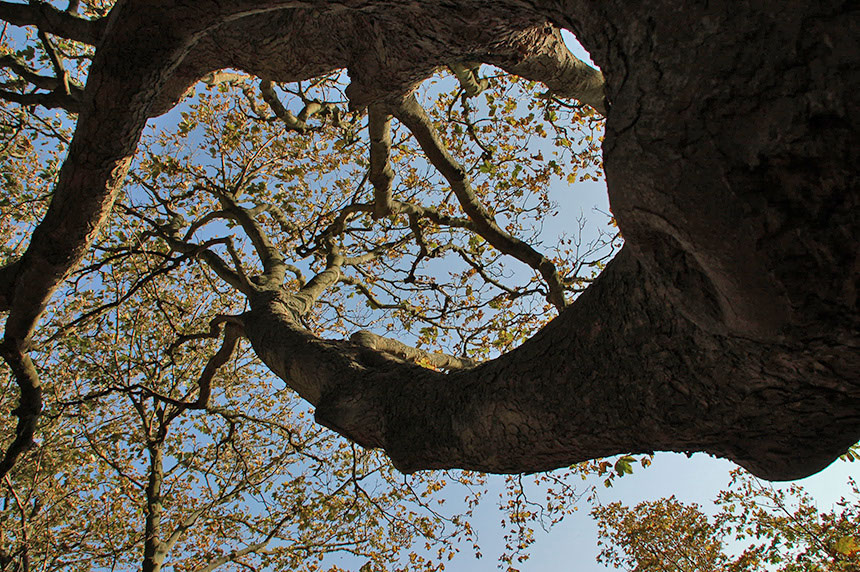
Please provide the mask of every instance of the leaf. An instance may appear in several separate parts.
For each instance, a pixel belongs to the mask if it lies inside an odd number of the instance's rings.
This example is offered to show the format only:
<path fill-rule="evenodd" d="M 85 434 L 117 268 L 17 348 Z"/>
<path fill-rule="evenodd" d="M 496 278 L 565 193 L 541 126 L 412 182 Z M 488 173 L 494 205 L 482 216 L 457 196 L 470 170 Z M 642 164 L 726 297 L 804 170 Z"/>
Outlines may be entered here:
<path fill-rule="evenodd" d="M 860 544 L 858 544 L 857 539 L 853 536 L 850 535 L 839 538 L 834 544 L 834 550 L 839 553 L 846 556 L 851 556 L 860 553 Z"/>
<path fill-rule="evenodd" d="M 853 462 L 856 460 L 860 460 L 860 442 L 851 446 L 844 454 L 839 457 L 842 461 Z"/>
<path fill-rule="evenodd" d="M 631 456 L 627 455 L 623 456 L 617 460 L 614 466 L 616 473 L 620 476 L 627 474 L 632 474 L 633 472 L 632 464 L 636 460 Z"/>

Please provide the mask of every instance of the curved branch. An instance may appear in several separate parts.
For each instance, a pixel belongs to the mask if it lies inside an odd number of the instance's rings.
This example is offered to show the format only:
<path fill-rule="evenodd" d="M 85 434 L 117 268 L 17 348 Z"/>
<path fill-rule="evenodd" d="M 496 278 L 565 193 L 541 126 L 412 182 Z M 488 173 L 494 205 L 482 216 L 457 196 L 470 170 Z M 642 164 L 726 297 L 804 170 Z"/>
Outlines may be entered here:
<path fill-rule="evenodd" d="M 283 256 L 277 247 L 273 245 L 267 234 L 254 217 L 253 210 L 245 209 L 229 196 L 219 193 L 218 197 L 229 217 L 238 222 L 251 241 L 255 251 L 263 266 L 265 283 L 279 287 L 284 281 L 286 272 L 285 261 Z"/>
<path fill-rule="evenodd" d="M 536 35 L 530 49 L 520 53 L 518 58 L 491 56 L 484 59 L 485 63 L 493 64 L 512 74 L 544 83 L 554 95 L 564 98 L 573 98 L 593 108 L 603 115 L 607 115 L 607 104 L 604 89 L 604 79 L 602 73 L 572 55 L 564 43 L 560 29 L 551 26 L 547 33 Z"/>
<path fill-rule="evenodd" d="M 279 305 L 261 299 L 251 300 L 252 310 L 245 318 L 247 336 L 256 352 L 268 367 L 317 407 L 317 420 L 365 446 L 384 448 L 398 467 L 405 471 L 446 466 L 494 472 L 537 471 L 595 457 L 640 450 L 657 439 L 662 449 L 675 447 L 689 436 L 672 443 L 659 420 L 676 414 L 695 401 L 643 368 L 618 368 L 619 362 L 636 361 L 643 365 L 655 345 L 656 317 L 667 315 L 661 300 L 648 301 L 641 293 L 642 269 L 626 254 L 613 261 L 595 285 L 538 335 L 515 351 L 466 372 L 446 375 L 388 359 L 364 346 L 357 350 L 346 343 L 318 340 L 305 331 Z M 633 312 L 615 316 L 604 311 L 609 298 L 628 299 L 635 294 L 634 302 L 655 311 L 655 323 L 630 327 Z M 630 419 L 654 418 L 653 430 L 647 434 Z M 536 442 L 523 435 L 553 435 L 547 442 Z M 567 347 L 561 352 L 554 344 L 563 339 Z M 560 333 L 570 327 L 575 330 L 561 339 Z M 590 402 L 601 402 L 600 408 L 590 407 Z M 615 418 L 606 417 L 608 411 L 616 411 Z M 637 388 L 633 393 L 619 388 Z M 680 400 L 677 407 L 666 405 Z"/>
<path fill-rule="evenodd" d="M 343 276 L 341 267 L 343 262 L 343 256 L 329 254 L 328 258 L 326 268 L 311 278 L 306 284 L 301 287 L 299 291 L 288 298 L 287 307 L 294 311 L 296 319 L 306 315 L 312 308 L 314 304 L 327 289 L 335 285 Z"/>
<path fill-rule="evenodd" d="M 13 374 L 20 391 L 19 405 L 11 412 L 18 418 L 14 439 L 6 449 L 0 465 L 0 478 L 5 477 L 14 465 L 19 456 L 31 448 L 34 444 L 33 440 L 42 408 L 42 386 L 34 365 L 21 343 L 7 337 L 0 345 L 0 354 L 9 366 Z"/>
<path fill-rule="evenodd" d="M 230 267 L 221 257 L 207 248 L 201 249 L 196 245 L 187 245 L 191 250 L 198 251 L 197 256 L 220 278 L 238 291 L 247 295 L 251 293 L 255 290 L 254 286 L 248 279 L 240 267 L 235 269 Z M 218 240 L 226 245 L 230 245 L 227 240 Z"/>
<path fill-rule="evenodd" d="M 95 20 L 88 20 L 77 16 L 67 11 L 61 11 L 46 2 L 32 2 L 28 4 L 21 4 L 2 1 L 0 5 L 0 19 L 17 26 L 36 26 L 39 30 L 65 38 L 78 41 L 92 45 L 97 45 L 103 37 L 107 23 L 107 18 L 102 18 Z"/>
<path fill-rule="evenodd" d="M 362 38 L 346 50 L 333 46 L 331 52 L 320 56 L 317 65 L 296 67 L 283 59 L 282 38 L 297 50 L 306 49 L 307 35 L 285 33 L 283 25 L 302 15 L 284 8 L 306 7 L 332 14 L 338 7 L 359 8 L 374 3 L 358 0 L 330 6 L 303 0 L 239 0 L 227 3 L 215 2 L 176 3 L 129 0 L 116 4 L 109 17 L 92 23 L 41 2 L 26 4 L 0 2 L 0 18 L 17 25 L 36 25 L 42 31 L 96 45 L 74 135 L 60 173 L 48 211 L 34 231 L 26 251 L 18 262 L 0 269 L 0 304 L 9 310 L 4 334 L 10 362 L 23 390 L 37 383 L 34 367 L 17 367 L 24 349 L 53 293 L 70 270 L 81 260 L 110 213 L 123 182 L 147 119 L 171 108 L 191 84 L 213 70 L 231 67 L 286 81 L 310 78 L 352 64 L 351 54 L 363 49 Z M 400 97 L 418 81 L 432 73 L 439 61 L 456 59 L 461 52 L 497 41 L 497 30 L 509 31 L 511 26 L 501 21 L 496 27 L 464 23 L 457 29 L 457 44 L 445 49 L 445 54 L 413 54 L 403 68 L 403 75 L 381 88 L 368 89 L 364 86 L 356 92 L 366 98 Z M 239 33 L 241 47 L 213 49 L 211 42 L 222 42 Z M 516 31 L 533 26 L 537 15 L 517 19 Z M 257 47 L 276 50 L 261 57 L 247 43 L 249 38 L 258 39 Z M 354 31 L 353 13 L 344 14 L 337 25 Z M 263 26 L 262 33 L 242 34 L 243 25 Z M 401 44 L 411 44 L 412 38 L 391 34 Z M 414 20 L 417 15 L 401 9 L 400 14 Z M 383 24 L 397 28 L 401 23 L 387 19 Z M 429 5 L 423 8 L 431 13 L 441 7 Z M 315 26 L 308 31 L 316 38 L 320 32 Z M 364 80 L 373 80 L 372 74 L 364 74 Z M 18 435 L 29 438 L 29 429 Z"/>
<path fill-rule="evenodd" d="M 845 2 L 799 3 L 790 11 L 773 12 L 745 2 L 725 11 L 704 4 L 679 12 L 675 1 L 577 3 L 538 2 L 389 3 L 390 11 L 349 11 L 375 3 L 347 0 L 332 4 L 342 11 L 329 22 L 348 42 L 324 53 L 305 35 L 284 32 L 299 10 L 274 16 L 278 8 L 317 6 L 308 1 L 120 2 L 94 57 L 77 128 L 47 213 L 20 261 L 0 271 L 0 304 L 10 309 L 2 348 L 22 390 L 17 444 L 29 444 L 38 408 L 38 377 L 23 351 L 48 300 L 69 269 L 80 261 L 110 211 L 147 118 L 173 104 L 190 84 L 213 69 L 233 67 L 282 81 L 350 66 L 356 105 L 400 97 L 440 64 L 489 52 L 502 68 L 532 61 L 521 72 L 542 68 L 522 34 L 549 17 L 583 34 L 605 71 L 612 102 L 604 148 L 609 194 L 628 245 L 589 289 L 556 320 L 518 350 L 466 372 L 443 376 L 353 344 L 318 340 L 303 330 L 270 293 L 252 293 L 246 331 L 260 357 L 316 407 L 319 419 L 367 446 L 383 446 L 403 469 L 458 466 L 500 471 L 542 470 L 616 452 L 699 449 L 730 458 L 769 478 L 795 478 L 820 469 L 853 443 L 860 434 L 856 306 L 858 129 L 856 61 L 850 58 L 856 15 Z M 427 156 L 446 174 L 474 223 L 501 245 L 506 243 L 466 192 L 466 177 L 423 125 Z M 46 5 L 1 3 L 0 16 L 30 26 Z M 356 38 L 354 14 L 362 24 L 377 16 L 384 34 Z M 412 34 L 433 11 L 452 26 L 426 27 L 421 43 Z M 327 10 L 307 11 L 303 25 Z M 64 35 L 46 20 L 43 31 Z M 514 56 L 521 38 L 527 55 Z M 550 57 L 550 77 L 560 68 Z M 710 34 L 705 22 L 726 33 Z M 397 55 L 397 69 L 383 65 Z M 307 26 L 316 39 L 320 28 Z"/>
<path fill-rule="evenodd" d="M 268 367 L 316 407 L 316 420 L 367 447 L 381 447 L 405 473 L 423 469 L 454 467 L 492 472 L 534 472 L 565 466 L 588 459 L 629 452 L 672 451 L 704 451 L 730 459 L 767 478 L 789 478 L 822 468 L 838 452 L 791 448 L 788 443 L 803 439 L 808 429 L 794 423 L 799 407 L 814 412 L 817 392 L 803 372 L 771 361 L 769 346 L 747 340 L 704 335 L 692 322 L 680 317 L 626 246 L 589 289 L 547 326 L 518 349 L 472 369 L 447 375 L 392 359 L 370 348 L 314 338 L 277 304 L 261 299 L 251 300 L 252 310 L 245 317 L 246 333 L 255 351 Z M 821 418 L 815 435 L 827 435 L 844 421 Z M 768 436 L 787 446 L 773 449 Z M 781 380 L 775 394 L 773 376 Z"/>
<path fill-rule="evenodd" d="M 170 415 L 172 419 L 188 409 L 197 410 L 208 408 L 212 389 L 212 381 L 216 372 L 231 359 L 238 345 L 240 338 L 244 337 L 244 331 L 241 319 L 233 316 L 222 316 L 210 321 L 210 333 L 200 337 L 217 337 L 220 332 L 220 324 L 226 321 L 222 344 L 218 351 L 208 360 L 196 383 L 198 392 L 197 398 L 193 401 L 178 400 L 163 396 L 153 391 L 145 390 L 151 395 L 162 401 L 170 403 L 178 409 Z"/>

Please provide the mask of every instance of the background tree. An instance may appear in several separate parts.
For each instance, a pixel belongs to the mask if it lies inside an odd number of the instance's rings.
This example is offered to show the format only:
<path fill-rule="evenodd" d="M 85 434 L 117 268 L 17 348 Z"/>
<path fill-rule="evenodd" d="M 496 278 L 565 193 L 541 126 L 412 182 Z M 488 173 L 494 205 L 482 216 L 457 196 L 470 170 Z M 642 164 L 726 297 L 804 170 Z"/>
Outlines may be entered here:
<path fill-rule="evenodd" d="M 785 488 L 776 488 L 736 469 L 729 487 L 720 493 L 715 503 L 719 510 L 712 517 L 705 514 L 698 505 L 680 503 L 674 497 L 641 503 L 632 508 L 616 503 L 596 507 L 592 512 L 599 525 L 601 551 L 597 560 L 615 568 L 640 571 L 733 570 L 742 571 L 775 570 L 782 572 L 855 570 L 860 562 L 860 518 L 860 493 L 854 480 L 849 480 L 850 498 L 844 498 L 829 511 L 822 511 L 798 484 Z"/>

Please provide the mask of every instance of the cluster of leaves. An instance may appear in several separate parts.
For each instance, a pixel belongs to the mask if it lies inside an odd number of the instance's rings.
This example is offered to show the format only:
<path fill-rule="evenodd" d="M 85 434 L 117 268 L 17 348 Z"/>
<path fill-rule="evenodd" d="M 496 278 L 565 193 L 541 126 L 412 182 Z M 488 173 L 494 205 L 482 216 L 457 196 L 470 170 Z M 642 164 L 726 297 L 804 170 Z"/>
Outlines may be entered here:
<path fill-rule="evenodd" d="M 615 568 L 630 570 L 661 572 L 749 571 L 770 570 L 782 572 L 851 571 L 860 568 L 860 490 L 853 479 L 849 479 L 850 498 L 843 497 L 830 511 L 820 511 L 811 497 L 797 484 L 778 488 L 762 482 L 739 469 L 734 471 L 731 485 L 716 498 L 717 513 L 709 516 L 697 504 L 684 504 L 673 497 L 640 503 L 633 508 L 617 503 L 596 507 L 591 513 L 598 522 L 601 548 L 598 561 Z"/>
<path fill-rule="evenodd" d="M 107 305 L 125 299 L 41 347 L 51 407 L 44 415 L 39 446 L 4 484 L 3 549 L 7 560 L 47 569 L 137 568 L 156 569 L 155 562 L 168 563 L 176 570 L 209 570 L 224 565 L 303 570 L 329 569 L 323 558 L 334 552 L 347 553 L 372 564 L 371 569 L 388 569 L 421 538 L 439 549 L 419 567 L 434 570 L 453 548 L 446 540 L 461 527 L 432 509 L 430 495 L 438 487 L 429 474 L 403 480 L 380 454 L 361 450 L 310 422 L 308 407 L 290 391 L 278 388 L 242 345 L 228 365 L 218 370 L 209 406 L 198 409 L 189 397 L 211 354 L 208 335 L 178 334 L 202 320 L 217 298 L 205 286 L 207 277 L 192 265 L 181 277 L 167 274 L 143 283 L 130 298 L 127 292 L 140 283 L 140 257 L 109 257 L 99 265 L 99 298 L 78 297 L 78 305 Z M 51 316 L 59 324 L 77 313 L 75 305 Z"/>
<path fill-rule="evenodd" d="M 332 554 L 345 554 L 361 570 L 442 569 L 464 542 L 480 553 L 468 517 L 481 495 L 485 477 L 467 473 L 398 475 L 382 455 L 362 450 L 312 423 L 312 411 L 268 371 L 240 338 L 228 348 L 229 317 L 243 313 L 248 301 L 219 273 L 217 260 L 228 261 L 239 274 L 252 278 L 263 271 L 255 243 L 262 236 L 290 262 L 286 290 L 297 293 L 327 268 L 334 250 L 345 260 L 339 280 L 319 295 L 302 317 L 304 327 L 321 336 L 342 337 L 364 328 L 405 339 L 418 347 L 485 359 L 516 346 L 554 315 L 546 282 L 535 268 L 508 260 L 469 224 L 445 179 L 430 166 L 408 129 L 396 121 L 392 130 L 393 200 L 420 208 L 375 217 L 368 168 L 367 113 L 347 111 L 342 73 L 295 85 L 274 85 L 237 74 L 216 74 L 145 135 L 126 189 L 85 263 L 61 287 L 34 342 L 46 402 L 37 445 L 2 482 L 0 567 L 85 570 L 94 568 L 204 570 L 250 567 L 301 570 L 340 569 Z M 489 79 L 486 92 L 470 100 L 450 78 L 434 78 L 421 97 L 440 139 L 471 176 L 473 190 L 506 234 L 540 247 L 542 219 L 555 212 L 549 184 L 575 172 L 577 177 L 600 177 L 598 121 L 589 111 L 540 95 L 532 83 L 501 75 Z M 0 157 L 5 165 L 1 209 L 2 261 L 14 260 L 46 208 L 74 123 L 73 111 L 46 107 L 52 92 L 22 82 L 19 65 L 1 69 L 9 97 L 0 99 Z M 3 36 L 3 52 L 35 74 L 58 75 L 83 86 L 92 48 L 23 30 Z M 589 242 L 576 235 L 546 249 L 569 296 L 580 292 L 619 245 L 611 229 Z M 547 477 L 549 503 L 540 511 L 522 510 L 522 482 L 511 480 L 507 491 L 518 501 L 505 509 L 523 539 L 531 519 L 554 523 L 573 506 L 560 477 Z M 466 486 L 464 514 L 443 513 L 441 489 L 453 481 Z M 85 14 L 103 14 L 109 6 L 103 2 L 83 2 Z M 14 391 L 5 391 L 4 412 L 14 409 Z M 530 540 L 513 547 L 520 560 Z M 12 376 L 3 368 L 0 381 L 9 387 Z"/>
<path fill-rule="evenodd" d="M 321 119 L 323 124 L 295 130 L 267 111 L 249 81 L 240 79 L 206 90 L 184 108 L 176 129 L 163 131 L 143 144 L 146 152 L 133 176 L 137 189 L 122 207 L 126 215 L 149 223 L 154 236 L 161 221 L 169 221 L 186 238 L 231 239 L 247 275 L 260 271 L 260 263 L 248 251 L 248 237 L 236 223 L 221 215 L 220 197 L 228 193 L 239 207 L 252 213 L 272 244 L 292 260 L 293 281 L 286 286 L 296 291 L 325 267 L 333 237 L 340 255 L 360 262 L 341 268 L 345 276 L 316 302 L 315 312 L 307 314 L 305 326 L 316 333 L 347 335 L 364 327 L 406 338 L 419 347 L 455 349 L 457 353 L 481 358 L 495 355 L 516 346 L 553 315 L 546 288 L 536 270 L 517 267 L 471 228 L 444 180 L 425 162 L 422 152 L 402 126 L 394 125 L 392 155 L 396 200 L 433 213 L 423 218 L 403 212 L 379 219 L 373 215 L 367 172 L 368 143 L 361 135 L 363 116 L 343 111 Z M 468 101 L 458 97 L 458 89 L 434 94 L 441 86 L 430 85 L 434 104 L 427 107 L 442 139 L 468 169 L 477 196 L 511 235 L 531 244 L 538 242 L 543 218 L 554 209 L 548 186 L 564 171 L 573 170 L 567 138 L 551 160 L 544 160 L 535 125 L 544 126 L 532 113 L 523 118 L 516 106 L 535 106 L 534 87 L 506 77 L 493 78 L 494 93 L 485 95 L 486 118 L 474 121 Z M 600 232 L 595 239 L 584 243 L 580 236 L 565 239 L 552 256 L 568 293 L 581 292 L 617 246 L 614 234 Z M 291 97 L 296 115 L 311 102 L 334 110 L 345 104 L 338 75 L 276 92 Z M 591 120 L 581 112 L 572 119 L 591 129 Z M 596 150 L 586 145 L 582 156 L 592 157 Z M 211 247 L 226 254 L 226 244 Z M 505 112 L 495 110 L 504 102 Z"/>

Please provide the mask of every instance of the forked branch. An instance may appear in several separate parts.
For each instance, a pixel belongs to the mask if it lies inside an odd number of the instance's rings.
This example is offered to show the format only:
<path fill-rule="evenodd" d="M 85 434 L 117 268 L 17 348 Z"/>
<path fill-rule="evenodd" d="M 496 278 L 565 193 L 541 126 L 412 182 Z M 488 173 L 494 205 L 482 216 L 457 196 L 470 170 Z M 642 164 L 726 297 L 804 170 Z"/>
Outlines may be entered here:
<path fill-rule="evenodd" d="M 411 131 L 429 160 L 450 185 L 462 208 L 474 224 L 475 231 L 500 252 L 513 256 L 539 272 L 547 284 L 548 290 L 548 299 L 560 312 L 568 305 L 564 295 L 564 285 L 553 262 L 535 250 L 532 246 L 503 230 L 483 205 L 475 193 L 465 169 L 448 151 L 428 116 L 415 97 L 410 94 L 394 112 L 395 116 Z"/>

